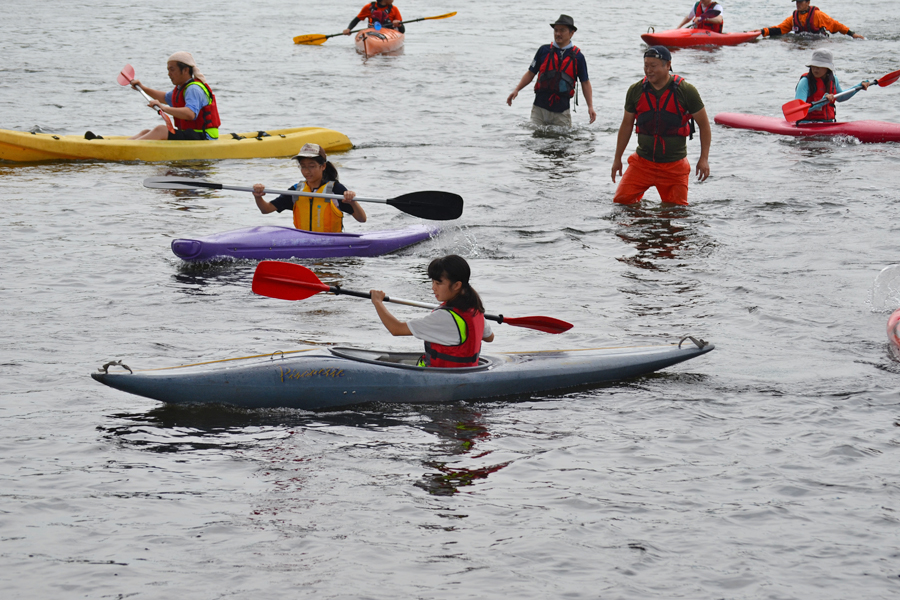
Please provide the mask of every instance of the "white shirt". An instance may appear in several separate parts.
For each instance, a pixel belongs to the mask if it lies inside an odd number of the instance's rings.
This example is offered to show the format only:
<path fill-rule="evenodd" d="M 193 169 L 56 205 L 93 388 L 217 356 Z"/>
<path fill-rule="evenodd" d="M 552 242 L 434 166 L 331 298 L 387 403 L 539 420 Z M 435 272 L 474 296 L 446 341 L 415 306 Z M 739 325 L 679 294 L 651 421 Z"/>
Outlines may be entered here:
<path fill-rule="evenodd" d="M 413 336 L 424 341 L 446 346 L 452 346 L 461 344 L 459 331 L 454 318 L 447 310 L 436 310 L 425 317 L 405 322 Z M 482 339 L 486 339 L 493 334 L 490 325 L 486 320 Z"/>
<path fill-rule="evenodd" d="M 712 8 L 714 8 L 720 11 L 718 16 L 724 17 L 724 9 L 720 3 L 713 3 L 705 9 L 701 10 L 701 13 Z M 694 9 L 692 8 L 686 17 L 693 19 L 695 15 L 694 14 Z M 701 7 L 702 9 L 702 4 Z"/>

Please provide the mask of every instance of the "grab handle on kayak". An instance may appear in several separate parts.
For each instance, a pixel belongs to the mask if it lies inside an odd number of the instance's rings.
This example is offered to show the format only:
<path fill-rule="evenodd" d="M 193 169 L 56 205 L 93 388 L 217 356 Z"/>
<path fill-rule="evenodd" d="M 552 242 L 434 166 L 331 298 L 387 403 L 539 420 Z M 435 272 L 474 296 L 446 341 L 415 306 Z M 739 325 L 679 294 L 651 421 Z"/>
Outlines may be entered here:
<path fill-rule="evenodd" d="M 678 345 L 679 350 L 681 348 L 684 341 L 690 339 L 700 350 L 709 345 L 709 343 L 701 339 L 694 338 L 694 337 L 689 335 L 681 339 Z"/>
<path fill-rule="evenodd" d="M 129 373 L 133 374 L 132 369 L 123 363 L 121 359 L 120 360 L 112 361 L 106 363 L 99 368 L 98 371 L 103 373 L 108 374 L 108 368 L 111 366 L 120 366 L 127 370 Z"/>
<path fill-rule="evenodd" d="M 647 33 L 655 33 L 655 27 L 651 26 L 649 27 L 648 28 Z"/>

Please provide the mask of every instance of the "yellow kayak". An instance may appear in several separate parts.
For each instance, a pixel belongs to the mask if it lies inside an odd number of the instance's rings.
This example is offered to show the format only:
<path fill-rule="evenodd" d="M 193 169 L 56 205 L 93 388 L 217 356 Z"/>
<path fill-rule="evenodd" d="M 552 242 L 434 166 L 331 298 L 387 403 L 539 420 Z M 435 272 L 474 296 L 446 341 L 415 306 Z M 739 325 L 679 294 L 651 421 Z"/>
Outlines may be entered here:
<path fill-rule="evenodd" d="M 220 133 L 220 139 L 213 141 L 157 141 L 129 140 L 124 136 L 106 136 L 102 139 L 88 140 L 78 135 L 58 135 L 13 131 L 0 129 L 0 160 L 24 162 L 59 160 L 142 161 L 150 162 L 165 161 L 264 158 L 288 157 L 294 155 L 305 143 L 314 143 L 321 146 L 329 153 L 349 150 L 353 147 L 348 137 L 339 132 L 325 128 L 305 127 L 236 134 Z"/>

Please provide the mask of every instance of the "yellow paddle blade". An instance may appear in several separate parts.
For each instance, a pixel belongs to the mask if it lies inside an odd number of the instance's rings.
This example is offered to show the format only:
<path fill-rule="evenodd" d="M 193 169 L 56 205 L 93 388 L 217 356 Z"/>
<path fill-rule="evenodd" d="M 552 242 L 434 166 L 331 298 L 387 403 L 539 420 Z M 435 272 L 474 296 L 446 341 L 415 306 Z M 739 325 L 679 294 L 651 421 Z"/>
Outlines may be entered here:
<path fill-rule="evenodd" d="M 293 38 L 294 44 L 315 45 L 319 45 L 324 44 L 328 37 L 323 34 L 309 34 L 298 36 Z"/>
<path fill-rule="evenodd" d="M 426 17 L 422 19 L 424 20 L 431 20 L 448 18 L 456 15 L 458 13 L 456 11 L 442 15 L 430 17 Z"/>

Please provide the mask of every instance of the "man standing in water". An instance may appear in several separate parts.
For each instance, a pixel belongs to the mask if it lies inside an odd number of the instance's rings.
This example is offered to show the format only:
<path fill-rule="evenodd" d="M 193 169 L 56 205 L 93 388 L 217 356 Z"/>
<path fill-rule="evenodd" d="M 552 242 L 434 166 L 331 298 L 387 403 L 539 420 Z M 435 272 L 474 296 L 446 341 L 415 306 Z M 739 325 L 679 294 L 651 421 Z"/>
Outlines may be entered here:
<path fill-rule="evenodd" d="M 815 6 L 810 6 L 810 0 L 795 0 L 796 8 L 792 16 L 788 17 L 779 25 L 761 29 L 762 36 L 776 37 L 790 32 L 799 33 L 810 33 L 826 35 L 830 33 L 842 33 L 857 39 L 865 39 L 862 35 L 853 32 L 846 26 L 834 20 Z"/>
<path fill-rule="evenodd" d="M 700 132 L 701 154 L 696 167 L 697 176 L 701 182 L 709 177 L 708 157 L 711 140 L 711 129 L 704 105 L 696 88 L 677 75 L 671 74 L 671 53 L 663 46 L 653 46 L 644 53 L 644 78 L 630 87 L 626 94 L 624 117 L 619 129 L 616 149 L 611 175 L 615 184 L 617 172 L 621 177 L 613 202 L 629 205 L 639 202 L 649 187 L 656 187 L 663 203 L 687 205 L 688 186 L 691 170 L 687 157 L 686 140 L 693 137 L 695 120 Z M 622 174 L 622 156 L 631 138 L 632 126 L 638 134 L 637 151 L 628 158 L 628 169 Z"/>
<path fill-rule="evenodd" d="M 507 104 L 511 106 L 518 93 L 537 76 L 538 80 L 534 87 L 535 98 L 530 119 L 537 125 L 550 125 L 571 127 L 570 98 L 576 95 L 576 80 L 581 82 L 583 95 L 588 108 L 590 123 L 595 121 L 596 113 L 593 107 L 591 86 L 584 56 L 578 48 L 572 44 L 571 39 L 577 30 L 573 18 L 567 15 L 561 15 L 556 23 L 550 23 L 554 30 L 554 40 L 552 44 L 540 46 L 529 68 L 507 100 Z"/>

